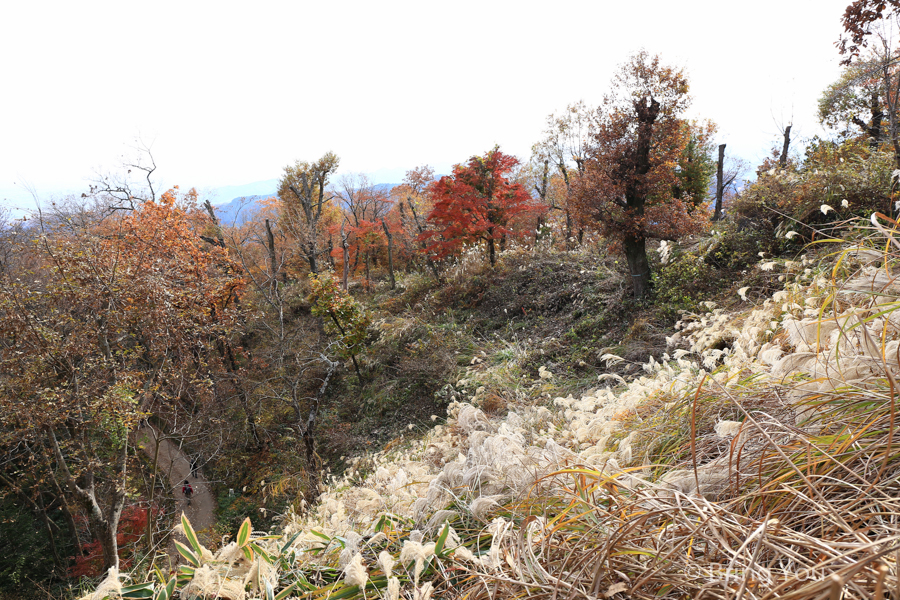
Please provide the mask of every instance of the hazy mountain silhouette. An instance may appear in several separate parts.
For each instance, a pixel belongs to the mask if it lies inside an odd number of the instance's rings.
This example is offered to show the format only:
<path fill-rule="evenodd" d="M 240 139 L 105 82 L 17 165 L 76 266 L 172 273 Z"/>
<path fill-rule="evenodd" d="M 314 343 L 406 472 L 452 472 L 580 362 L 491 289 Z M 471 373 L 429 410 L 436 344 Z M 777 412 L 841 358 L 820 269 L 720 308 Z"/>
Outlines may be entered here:
<path fill-rule="evenodd" d="M 239 226 L 252 219 L 259 211 L 263 200 L 276 195 L 278 180 L 268 180 L 255 183 L 217 188 L 208 194 L 220 221 L 224 225 Z M 387 193 L 398 184 L 394 183 L 374 184 L 373 189 Z M 232 195 L 236 193 L 243 195 Z"/>

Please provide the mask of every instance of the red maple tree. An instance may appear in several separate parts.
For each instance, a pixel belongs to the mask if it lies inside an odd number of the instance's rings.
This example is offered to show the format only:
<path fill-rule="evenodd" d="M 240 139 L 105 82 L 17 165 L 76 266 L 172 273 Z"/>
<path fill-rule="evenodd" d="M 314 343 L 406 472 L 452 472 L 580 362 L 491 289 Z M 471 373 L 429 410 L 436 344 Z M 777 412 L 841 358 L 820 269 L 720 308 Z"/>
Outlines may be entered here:
<path fill-rule="evenodd" d="M 431 194 L 434 200 L 434 207 L 427 218 L 431 228 L 421 234 L 419 239 L 428 243 L 424 252 L 435 258 L 441 258 L 454 253 L 466 244 L 485 242 L 491 265 L 496 264 L 496 242 L 503 242 L 510 237 L 523 235 L 524 231 L 515 229 L 513 223 L 516 217 L 540 212 L 542 208 L 520 184 L 509 182 L 508 175 L 519 162 L 515 157 L 502 153 L 496 146 L 483 156 L 472 156 L 467 163 L 454 166 L 452 175 L 443 177 L 431 185 Z"/>

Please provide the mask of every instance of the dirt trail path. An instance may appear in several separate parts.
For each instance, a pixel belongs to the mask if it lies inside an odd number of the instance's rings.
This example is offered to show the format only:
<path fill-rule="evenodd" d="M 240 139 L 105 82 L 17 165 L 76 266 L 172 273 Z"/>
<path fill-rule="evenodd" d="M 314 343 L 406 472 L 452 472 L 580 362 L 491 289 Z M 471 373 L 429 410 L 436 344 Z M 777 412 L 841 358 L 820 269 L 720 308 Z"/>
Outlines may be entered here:
<path fill-rule="evenodd" d="M 210 532 L 215 523 L 215 504 L 210 485 L 201 472 L 197 470 L 192 476 L 190 459 L 173 441 L 161 435 L 157 429 L 148 424 L 135 432 L 134 443 L 153 461 L 159 445 L 157 461 L 159 471 L 166 477 L 178 504 L 179 512 L 183 511 L 198 534 L 205 530 Z M 186 479 L 194 490 L 189 505 L 182 491 L 183 483 Z"/>

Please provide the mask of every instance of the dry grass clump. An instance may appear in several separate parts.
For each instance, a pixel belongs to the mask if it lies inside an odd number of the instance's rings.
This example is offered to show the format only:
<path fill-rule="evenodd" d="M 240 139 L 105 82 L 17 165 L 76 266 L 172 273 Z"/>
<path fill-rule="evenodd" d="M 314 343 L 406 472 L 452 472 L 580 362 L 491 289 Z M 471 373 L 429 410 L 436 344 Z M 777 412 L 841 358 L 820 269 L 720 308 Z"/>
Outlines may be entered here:
<path fill-rule="evenodd" d="M 581 597 L 676 598 L 872 598 L 891 589 L 898 598 L 898 559 L 900 555 L 900 507 L 895 472 L 887 469 L 881 481 L 877 477 L 885 457 L 895 458 L 883 433 L 863 447 L 853 442 L 866 438 L 862 419 L 838 427 L 837 432 L 816 436 L 798 435 L 797 430 L 748 411 L 740 436 L 764 439 L 747 464 L 729 471 L 730 484 L 716 501 L 672 486 L 638 479 L 641 467 L 615 474 L 579 467 L 562 470 L 552 476 L 566 483 L 555 507 L 540 498 L 516 506 L 521 518 L 518 537 L 510 540 L 505 550 L 509 567 L 505 576 L 473 575 L 469 586 L 458 590 L 458 597 L 492 597 L 492 590 L 506 588 L 505 594 L 532 598 Z M 535 513 L 549 515 L 539 537 L 529 535 L 528 527 Z M 691 473 L 703 485 L 704 472 L 699 468 Z"/>
<path fill-rule="evenodd" d="M 841 279 L 837 267 L 826 299 L 816 302 L 813 293 L 800 305 L 787 294 L 778 299 L 794 350 L 776 362 L 772 371 L 788 380 L 760 377 L 737 381 L 712 377 L 678 402 L 661 395 L 624 415 L 625 428 L 640 438 L 665 465 L 642 464 L 621 471 L 583 468 L 564 469 L 553 476 L 568 478 L 567 505 L 549 521 L 535 570 L 534 552 L 518 541 L 509 548 L 511 573 L 493 580 L 509 594 L 524 597 L 733 598 L 847 598 L 900 597 L 900 463 L 896 374 L 900 364 L 894 315 L 898 306 L 890 252 L 882 251 L 884 268 L 874 272 L 869 261 Z M 489 597 L 491 576 L 481 575 L 460 597 Z M 710 432 L 713 412 L 719 419 L 725 411 L 739 417 L 718 436 Z M 802 334 L 816 330 L 815 344 Z M 895 245 L 892 231 L 885 236 Z"/>
<path fill-rule="evenodd" d="M 871 256 L 843 275 L 834 267 L 830 287 L 804 270 L 807 295 L 789 292 L 776 298 L 787 332 L 771 331 L 770 341 L 755 350 L 769 353 L 770 372 L 761 378 L 756 365 L 748 365 L 743 377 L 723 367 L 680 399 L 664 393 L 616 415 L 635 444 L 646 450 L 625 469 L 574 467 L 553 474 L 566 490 L 552 503 L 539 494 L 516 506 L 520 533 L 506 547 L 507 567 L 503 575 L 473 574 L 455 597 L 788 598 L 900 598 L 900 463 L 896 375 L 900 365 L 897 323 L 894 318 L 898 293 L 889 269 L 895 258 L 883 250 L 881 271 L 873 271 Z M 548 517 L 539 541 L 526 534 L 537 513 Z M 723 345 L 699 335 L 708 349 Z M 741 336 L 734 330 L 723 338 L 735 343 Z M 815 343 L 801 333 L 816 330 Z M 850 258 L 842 252 L 836 265 Z M 714 324 L 716 314 L 704 318 Z"/>
<path fill-rule="evenodd" d="M 727 485 L 714 486 L 717 480 L 700 463 L 699 447 L 693 443 L 692 466 L 680 472 L 681 479 L 694 479 L 694 485 L 682 486 L 676 477 L 644 477 L 649 468 L 640 466 L 614 471 L 576 466 L 549 475 L 555 484 L 521 502 L 498 508 L 516 524 L 515 532 L 502 540 L 503 567 L 499 573 L 471 572 L 443 597 L 466 598 L 520 597 L 527 598 L 849 598 L 900 597 L 900 489 L 896 442 L 892 440 L 890 388 L 883 397 L 842 392 L 808 400 L 818 404 L 816 420 L 821 426 L 815 436 L 763 410 L 771 398 L 737 397 L 722 389 L 724 398 L 745 415 L 717 468 Z M 776 386 L 762 390 L 777 398 L 783 390 Z M 880 404 L 873 414 L 869 401 Z"/>

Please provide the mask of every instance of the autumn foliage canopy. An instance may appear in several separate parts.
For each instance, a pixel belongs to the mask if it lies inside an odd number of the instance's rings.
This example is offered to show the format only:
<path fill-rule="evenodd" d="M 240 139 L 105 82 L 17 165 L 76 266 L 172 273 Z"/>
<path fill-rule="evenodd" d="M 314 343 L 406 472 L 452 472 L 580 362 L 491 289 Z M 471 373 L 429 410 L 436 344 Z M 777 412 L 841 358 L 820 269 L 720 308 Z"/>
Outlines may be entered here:
<path fill-rule="evenodd" d="M 523 230 L 514 226 L 516 220 L 525 216 L 539 213 L 542 209 L 521 185 L 510 182 L 509 175 L 513 168 L 519 164 L 517 158 L 504 154 L 496 147 L 482 156 L 472 156 L 466 164 L 455 165 L 451 176 L 446 176 L 433 183 L 430 190 L 435 205 L 428 217 L 431 230 L 423 233 L 420 239 L 428 243 L 426 250 L 434 258 L 441 258 L 457 252 L 463 245 L 485 241 L 491 264 L 496 264 L 496 241 L 502 243 L 509 238 L 523 235 Z"/>
<path fill-rule="evenodd" d="M 698 202 L 682 191 L 691 188 L 678 176 L 683 170 L 680 164 L 691 141 L 699 136 L 698 127 L 680 116 L 690 105 L 689 87 L 684 71 L 660 63 L 659 57 L 642 52 L 632 57 L 615 75 L 610 92 L 596 112 L 592 134 L 585 150 L 584 172 L 576 184 L 571 203 L 583 224 L 598 229 L 603 235 L 623 243 L 635 287 L 635 296 L 639 298 L 649 292 L 650 274 L 645 247 L 647 238 L 675 239 L 697 231 L 708 221 L 708 215 L 696 209 Z"/>
<path fill-rule="evenodd" d="M 104 569 L 117 564 L 117 528 L 125 503 L 129 434 L 147 414 L 173 413 L 186 405 L 191 410 L 211 399 L 211 374 L 219 346 L 241 318 L 237 298 L 245 283 L 239 265 L 230 259 L 225 249 L 202 242 L 200 235 L 210 223 L 196 208 L 196 194 L 172 190 L 120 217 L 110 217 L 82 229 L 53 231 L 49 224 L 29 246 L 36 266 L 15 280 L 4 279 L 0 294 L 0 386 L 0 446 L 38 449 L 16 456 L 23 469 L 42 477 L 55 478 L 69 505 L 78 507 L 87 515 L 92 536 L 102 549 Z"/>

